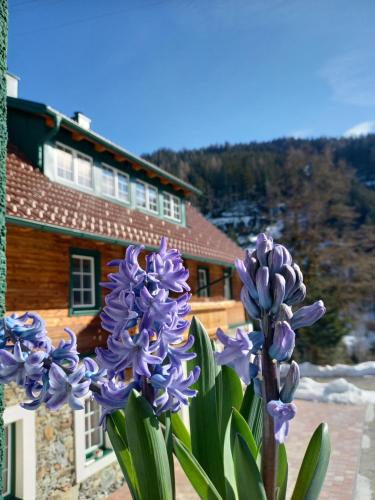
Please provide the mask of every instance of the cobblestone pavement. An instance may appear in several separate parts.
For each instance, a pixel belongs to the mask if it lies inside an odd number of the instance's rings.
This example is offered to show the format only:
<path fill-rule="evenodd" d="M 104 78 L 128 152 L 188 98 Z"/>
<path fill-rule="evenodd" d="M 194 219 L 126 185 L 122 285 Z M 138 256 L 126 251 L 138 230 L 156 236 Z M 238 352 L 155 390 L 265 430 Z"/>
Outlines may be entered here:
<path fill-rule="evenodd" d="M 371 500 L 371 494 L 368 489 L 368 481 L 360 476 L 358 487 L 365 486 L 356 492 L 356 480 L 359 468 L 361 449 L 363 445 L 363 431 L 365 423 L 365 411 L 368 419 L 367 424 L 373 426 L 374 422 L 370 421 L 371 411 L 362 406 L 332 404 L 303 401 L 297 401 L 298 415 L 291 424 L 290 435 L 287 442 L 287 449 L 289 465 L 289 480 L 288 497 L 289 499 L 298 473 L 298 468 L 301 463 L 309 440 L 316 427 L 323 421 L 327 422 L 330 430 L 332 445 L 332 451 L 331 460 L 326 479 L 325 485 L 320 496 L 320 500 Z M 187 481 L 182 470 L 178 466 L 176 472 L 177 496 L 178 500 L 188 500 L 197 499 L 198 497 Z M 126 500 L 131 498 L 126 486 L 108 497 L 108 500 Z M 371 467 L 374 468 L 374 459 L 368 460 L 362 454 L 362 460 L 366 463 L 367 473 L 371 475 Z M 365 440 L 365 446 L 369 443 Z"/>

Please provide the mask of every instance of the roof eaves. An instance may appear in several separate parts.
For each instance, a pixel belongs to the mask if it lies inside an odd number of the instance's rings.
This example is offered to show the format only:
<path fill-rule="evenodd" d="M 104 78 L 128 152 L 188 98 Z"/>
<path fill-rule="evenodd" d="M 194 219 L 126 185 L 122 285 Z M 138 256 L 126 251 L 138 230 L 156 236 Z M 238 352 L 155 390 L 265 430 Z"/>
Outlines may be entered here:
<path fill-rule="evenodd" d="M 14 108 L 29 111 L 27 112 L 38 114 L 47 114 L 55 118 L 59 118 L 68 126 L 81 134 L 91 138 L 94 141 L 98 142 L 112 150 L 112 151 L 125 157 L 129 160 L 137 163 L 151 171 L 188 191 L 192 192 L 198 195 L 202 195 L 202 191 L 190 184 L 167 172 L 150 162 L 130 152 L 124 148 L 116 144 L 97 133 L 91 130 L 88 130 L 82 127 L 74 120 L 70 118 L 51 107 L 42 103 L 16 98 L 8 97 L 8 105 Z"/>

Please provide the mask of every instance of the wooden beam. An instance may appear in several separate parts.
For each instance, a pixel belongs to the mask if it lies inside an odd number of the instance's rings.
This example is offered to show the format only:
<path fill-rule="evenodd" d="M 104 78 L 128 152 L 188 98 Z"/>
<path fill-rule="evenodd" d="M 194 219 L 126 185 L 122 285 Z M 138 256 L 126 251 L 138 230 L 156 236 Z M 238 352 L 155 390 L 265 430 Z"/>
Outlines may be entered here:
<path fill-rule="evenodd" d="M 114 154 L 114 157 L 115 161 L 122 163 L 124 163 L 126 160 L 127 159 L 123 156 L 119 154 Z"/>
<path fill-rule="evenodd" d="M 46 117 L 45 118 L 45 122 L 47 126 L 51 128 L 55 127 L 55 122 L 53 118 L 48 116 Z"/>
<path fill-rule="evenodd" d="M 77 132 L 72 132 L 72 136 L 73 140 L 79 142 L 85 139 L 85 136 L 84 135 Z"/>
<path fill-rule="evenodd" d="M 170 181 L 166 179 L 163 178 L 160 180 L 161 184 L 166 185 L 170 184 Z"/>
<path fill-rule="evenodd" d="M 95 149 L 95 151 L 100 152 L 100 153 L 106 151 L 106 147 L 104 145 L 96 143 L 94 147 Z"/>
<path fill-rule="evenodd" d="M 133 163 L 132 166 L 134 170 L 138 171 L 142 170 L 142 167 L 139 165 L 135 163 Z"/>

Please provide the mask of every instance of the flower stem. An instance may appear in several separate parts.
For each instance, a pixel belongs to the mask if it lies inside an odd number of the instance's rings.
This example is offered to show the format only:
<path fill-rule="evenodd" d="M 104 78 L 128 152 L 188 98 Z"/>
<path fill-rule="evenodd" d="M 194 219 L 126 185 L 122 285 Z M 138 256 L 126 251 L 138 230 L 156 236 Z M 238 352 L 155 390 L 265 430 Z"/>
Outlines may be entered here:
<path fill-rule="evenodd" d="M 261 471 L 266 494 L 268 500 L 275 500 L 276 488 L 276 482 L 278 462 L 278 446 L 275 439 L 274 430 L 274 419 L 268 414 L 266 406 L 269 401 L 279 399 L 278 367 L 268 355 L 268 350 L 273 341 L 273 330 L 270 317 L 267 314 L 262 320 L 262 329 L 265 336 L 265 342 L 262 357 L 263 393 L 263 426 L 262 449 L 262 458 Z"/>

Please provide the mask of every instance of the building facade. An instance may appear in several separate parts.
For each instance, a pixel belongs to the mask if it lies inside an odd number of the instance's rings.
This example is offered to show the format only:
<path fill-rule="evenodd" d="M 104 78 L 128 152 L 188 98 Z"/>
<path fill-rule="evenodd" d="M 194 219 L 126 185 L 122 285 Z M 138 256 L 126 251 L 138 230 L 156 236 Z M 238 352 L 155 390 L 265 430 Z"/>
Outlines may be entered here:
<path fill-rule="evenodd" d="M 244 311 L 239 300 L 240 282 L 233 270 L 233 260 L 242 255 L 241 249 L 210 223 L 189 203 L 189 194 L 198 192 L 194 187 L 113 143 L 92 131 L 89 119 L 80 112 L 71 119 L 45 105 L 13 97 L 8 97 L 8 121 L 9 143 L 7 170 L 7 260 L 8 272 L 6 302 L 7 312 L 37 311 L 45 320 L 49 334 L 55 342 L 64 337 L 63 328 L 68 327 L 77 333 L 79 351 L 84 354 L 93 353 L 95 347 L 105 345 L 107 334 L 101 327 L 98 315 L 103 304 L 104 292 L 99 285 L 109 272 L 107 262 L 123 257 L 126 246 L 142 243 L 147 251 L 157 249 L 162 236 L 168 237 L 169 246 L 180 249 L 190 273 L 189 283 L 193 292 L 192 312 L 202 320 L 211 335 L 220 327 L 227 329 L 245 322 Z M 73 412 L 67 407 L 54 414 L 41 407 L 34 415 L 18 406 L 20 395 L 16 387 L 6 389 L 6 467 L 3 473 L 5 498 L 102 498 L 121 485 L 123 480 L 107 438 L 98 424 L 100 408 L 87 399 L 85 411 Z"/>

